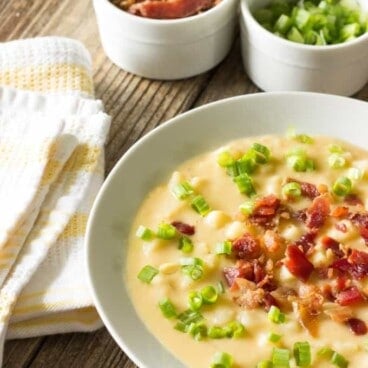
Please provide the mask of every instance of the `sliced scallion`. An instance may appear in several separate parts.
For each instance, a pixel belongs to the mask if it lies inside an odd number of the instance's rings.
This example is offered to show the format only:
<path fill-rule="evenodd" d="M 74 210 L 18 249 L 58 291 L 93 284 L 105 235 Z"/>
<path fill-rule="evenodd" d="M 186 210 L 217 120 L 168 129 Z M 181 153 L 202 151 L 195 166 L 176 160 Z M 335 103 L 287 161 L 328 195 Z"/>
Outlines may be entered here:
<path fill-rule="evenodd" d="M 232 251 L 232 245 L 231 241 L 226 241 L 218 243 L 217 243 L 215 247 L 215 254 L 220 255 L 222 254 L 231 255 Z"/>
<path fill-rule="evenodd" d="M 235 160 L 233 156 L 227 151 L 223 151 L 219 153 L 217 157 L 217 163 L 222 167 L 227 167 L 234 164 L 235 162 Z"/>
<path fill-rule="evenodd" d="M 265 164 L 269 162 L 271 153 L 268 147 L 265 146 L 259 143 L 253 143 L 250 150 L 248 154 L 254 159 L 255 163 L 260 164 Z"/>
<path fill-rule="evenodd" d="M 175 238 L 177 234 L 176 228 L 172 225 L 167 223 L 161 223 L 158 227 L 157 232 L 156 234 L 158 238 L 166 240 L 170 240 Z"/>
<path fill-rule="evenodd" d="M 281 312 L 279 308 L 273 305 L 272 305 L 268 313 L 268 319 L 272 322 L 278 324 L 284 323 L 285 321 L 285 314 Z"/>
<path fill-rule="evenodd" d="M 294 355 L 295 360 L 298 367 L 309 367 L 311 364 L 311 353 L 310 344 L 307 342 L 296 342 L 293 349 Z"/>
<path fill-rule="evenodd" d="M 331 363 L 338 367 L 339 368 L 347 368 L 349 364 L 345 357 L 340 354 L 336 352 L 334 352 L 331 358 Z"/>
<path fill-rule="evenodd" d="M 295 182 L 289 182 L 282 187 L 282 193 L 284 197 L 294 199 L 301 197 L 302 192 L 301 190 L 301 186 L 299 183 Z"/>
<path fill-rule="evenodd" d="M 255 206 L 255 200 L 253 199 L 249 199 L 243 203 L 239 206 L 239 210 L 244 214 L 248 216 L 252 214 Z"/>
<path fill-rule="evenodd" d="M 159 272 L 159 270 L 154 267 L 150 265 L 145 265 L 140 271 L 137 276 L 139 280 L 140 280 L 145 283 L 150 284 L 153 279 Z"/>
<path fill-rule="evenodd" d="M 242 324 L 238 321 L 230 321 L 226 326 L 227 332 L 228 330 L 227 336 L 230 337 L 235 338 L 239 338 L 245 335 L 246 331 L 244 325 Z"/>
<path fill-rule="evenodd" d="M 209 205 L 206 201 L 203 196 L 199 195 L 197 195 L 192 199 L 191 206 L 194 210 L 202 216 L 206 216 L 210 211 L 211 210 Z"/>
<path fill-rule="evenodd" d="M 273 367 L 278 368 L 289 368 L 290 366 L 290 354 L 289 350 L 275 347 L 272 352 L 272 359 Z"/>
<path fill-rule="evenodd" d="M 191 253 L 192 251 L 194 246 L 192 241 L 189 237 L 185 236 L 181 236 L 179 240 L 179 244 L 178 248 L 184 253 Z"/>
<path fill-rule="evenodd" d="M 213 304 L 217 301 L 218 297 L 218 293 L 216 289 L 216 288 L 211 285 L 209 285 L 202 288 L 200 293 L 205 304 Z"/>
<path fill-rule="evenodd" d="M 276 343 L 280 341 L 282 337 L 282 335 L 277 334 L 273 332 L 270 332 L 268 336 L 268 341 L 273 342 L 271 343 Z"/>
<path fill-rule="evenodd" d="M 224 328 L 220 326 L 210 326 L 208 329 L 208 337 L 209 337 L 213 339 L 221 339 L 227 337 L 227 330 Z"/>
<path fill-rule="evenodd" d="M 165 298 L 159 302 L 159 306 L 162 313 L 166 318 L 172 318 L 177 316 L 177 313 L 175 307 L 172 303 L 168 298 Z"/>
<path fill-rule="evenodd" d="M 217 352 L 213 357 L 211 366 L 209 367 L 214 368 L 229 368 L 233 367 L 233 357 L 229 354 L 225 352 Z"/>
<path fill-rule="evenodd" d="M 140 225 L 137 230 L 136 232 L 136 236 L 141 239 L 145 241 L 150 241 L 155 238 L 155 233 L 150 229 L 142 225 Z"/>
<path fill-rule="evenodd" d="M 257 365 L 256 368 L 273 368 L 273 364 L 272 361 L 268 360 L 264 360 L 260 361 Z"/>
<path fill-rule="evenodd" d="M 332 190 L 335 195 L 340 196 L 345 196 L 351 193 L 352 189 L 352 183 L 350 179 L 344 176 L 339 178 L 333 183 Z"/>
<path fill-rule="evenodd" d="M 345 167 L 346 163 L 346 160 L 344 156 L 338 153 L 334 153 L 328 156 L 328 164 L 331 168 L 338 169 Z"/>
<path fill-rule="evenodd" d="M 187 331 L 195 340 L 199 341 L 203 339 L 203 338 L 207 336 L 207 328 L 206 324 L 202 321 L 198 322 L 192 323 L 187 327 Z"/>
<path fill-rule="evenodd" d="M 194 194 L 194 190 L 190 183 L 186 181 L 184 181 L 178 184 L 173 187 L 172 192 L 176 198 L 177 198 L 181 200 L 185 199 Z"/>
<path fill-rule="evenodd" d="M 244 173 L 239 175 L 233 179 L 236 184 L 238 188 L 239 192 L 245 194 L 249 196 L 256 194 L 255 188 L 254 188 L 252 179 L 248 174 Z"/>
<path fill-rule="evenodd" d="M 197 311 L 198 310 L 202 307 L 203 303 L 203 299 L 201 293 L 200 293 L 196 291 L 191 291 L 188 296 L 188 304 L 190 309 L 193 310 Z"/>

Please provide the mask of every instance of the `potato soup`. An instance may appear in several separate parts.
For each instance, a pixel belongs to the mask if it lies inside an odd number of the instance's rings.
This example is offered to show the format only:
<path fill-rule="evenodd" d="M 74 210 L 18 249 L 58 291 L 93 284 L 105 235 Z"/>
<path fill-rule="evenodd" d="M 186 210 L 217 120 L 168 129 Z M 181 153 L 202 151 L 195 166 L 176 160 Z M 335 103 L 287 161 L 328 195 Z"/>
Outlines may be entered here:
<path fill-rule="evenodd" d="M 368 367 L 368 337 L 367 333 L 368 311 L 368 177 L 368 153 L 345 142 L 325 137 L 312 137 L 302 134 L 290 133 L 287 137 L 275 136 L 252 137 L 231 142 L 216 150 L 196 157 L 175 169 L 168 181 L 152 190 L 145 199 L 136 216 L 130 236 L 125 281 L 137 313 L 154 336 L 187 367 L 200 368 L 351 367 Z"/>

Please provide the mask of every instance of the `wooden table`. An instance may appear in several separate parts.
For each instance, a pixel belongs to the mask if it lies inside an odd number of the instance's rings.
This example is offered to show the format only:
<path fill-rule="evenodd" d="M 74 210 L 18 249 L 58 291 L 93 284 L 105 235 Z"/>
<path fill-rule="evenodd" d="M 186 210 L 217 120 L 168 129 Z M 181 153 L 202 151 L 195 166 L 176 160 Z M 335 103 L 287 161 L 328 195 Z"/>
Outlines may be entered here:
<path fill-rule="evenodd" d="M 230 54 L 219 66 L 207 73 L 186 80 L 167 82 L 146 80 L 122 71 L 111 63 L 105 55 L 100 43 L 91 0 L 0 0 L 0 41 L 38 36 L 59 35 L 75 38 L 83 42 L 92 54 L 94 66 L 94 78 L 96 94 L 104 103 L 106 111 L 112 116 L 112 124 L 106 150 L 106 172 L 108 173 L 117 161 L 134 142 L 153 128 L 180 113 L 200 105 L 223 98 L 260 91 L 251 82 L 244 73 L 241 61 L 238 38 L 235 42 Z M 25 367 L 36 367 L 101 368 L 119 367 L 132 368 L 136 367 L 119 348 L 104 328 L 89 334 L 76 333 L 11 341 L 5 344 L 4 367 L 12 368 Z M 356 97 L 368 101 L 368 84 Z"/>

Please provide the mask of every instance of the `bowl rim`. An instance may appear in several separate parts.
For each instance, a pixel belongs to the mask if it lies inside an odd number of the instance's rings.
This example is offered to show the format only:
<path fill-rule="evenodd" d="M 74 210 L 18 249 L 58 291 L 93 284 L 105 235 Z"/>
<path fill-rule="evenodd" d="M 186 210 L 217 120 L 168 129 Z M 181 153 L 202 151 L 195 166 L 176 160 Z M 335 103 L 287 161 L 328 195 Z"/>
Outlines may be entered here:
<path fill-rule="evenodd" d="M 110 10 L 110 11 L 114 12 L 117 16 L 125 18 L 129 20 L 134 21 L 138 24 L 155 26 L 160 27 L 166 27 L 175 26 L 196 21 L 200 21 L 208 17 L 215 16 L 215 14 L 221 12 L 231 0 L 222 0 L 217 4 L 209 9 L 201 13 L 192 15 L 187 17 L 171 19 L 159 19 L 143 17 L 132 14 L 122 9 L 115 5 L 109 0 L 93 0 L 96 2 L 100 2 L 103 6 L 107 6 Z"/>
<path fill-rule="evenodd" d="M 313 50 L 316 52 L 322 52 L 324 53 L 336 51 L 347 48 L 351 47 L 356 46 L 368 40 L 368 31 L 353 40 L 346 42 L 330 45 L 311 45 L 303 44 L 284 39 L 277 36 L 273 33 L 264 28 L 254 17 L 250 9 L 248 0 L 240 0 L 240 4 L 241 16 L 247 20 L 254 27 L 256 31 L 260 32 L 272 42 L 277 42 L 285 47 L 293 48 L 297 50 L 304 51 L 309 51 Z"/>
<path fill-rule="evenodd" d="M 94 218 L 100 204 L 101 200 L 110 186 L 110 182 L 114 180 L 116 173 L 120 171 L 120 168 L 129 157 L 136 150 L 147 140 L 153 136 L 158 134 L 163 130 L 168 129 L 174 124 L 179 124 L 181 119 L 189 117 L 197 112 L 210 109 L 216 105 L 226 104 L 230 102 L 244 99 L 265 98 L 271 98 L 280 96 L 322 98 L 327 102 L 331 99 L 344 101 L 358 105 L 367 105 L 367 102 L 360 100 L 344 96 L 330 94 L 300 91 L 276 91 L 274 92 L 259 92 L 229 97 L 208 103 L 172 117 L 163 123 L 157 126 L 134 143 L 120 158 L 104 181 L 95 199 L 88 218 L 85 235 L 85 266 L 87 271 L 88 283 L 95 308 L 109 333 L 117 344 L 134 363 L 142 368 L 150 368 L 141 363 L 135 352 L 130 349 L 124 340 L 120 338 L 119 331 L 113 324 L 109 315 L 104 306 L 104 302 L 100 298 L 99 293 L 94 285 L 93 281 L 97 272 L 92 270 L 92 231 Z"/>

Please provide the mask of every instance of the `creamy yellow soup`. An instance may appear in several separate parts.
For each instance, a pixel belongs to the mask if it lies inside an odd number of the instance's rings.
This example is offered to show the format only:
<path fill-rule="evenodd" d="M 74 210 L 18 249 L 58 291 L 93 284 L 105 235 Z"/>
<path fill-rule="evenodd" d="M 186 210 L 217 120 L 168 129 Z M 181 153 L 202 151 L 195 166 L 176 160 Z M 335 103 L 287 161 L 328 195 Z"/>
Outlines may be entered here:
<path fill-rule="evenodd" d="M 344 367 L 357 368 L 368 366 L 366 323 L 368 319 L 368 279 L 366 257 L 368 253 L 365 217 L 368 198 L 368 180 L 365 172 L 368 167 L 368 153 L 348 143 L 325 137 L 294 136 L 289 138 L 276 136 L 252 137 L 231 142 L 216 150 L 196 157 L 176 168 L 167 182 L 153 189 L 144 200 L 134 220 L 130 237 L 126 272 L 124 276 L 132 301 L 138 314 L 155 337 L 186 366 L 192 368 L 211 367 L 213 356 L 218 352 L 225 352 L 233 358 L 232 367 L 256 367 L 259 362 L 275 359 L 275 348 L 289 353 L 289 367 L 303 366 L 294 355 L 294 343 L 309 342 L 311 362 L 304 366 L 319 367 Z M 210 285 L 216 290 L 217 298 L 212 304 L 203 303 L 195 311 L 202 316 L 203 331 L 196 335 L 190 333 L 188 325 L 180 329 L 180 314 L 190 308 L 188 297 Z M 223 331 L 234 321 L 245 328 L 244 334 L 209 337 L 209 331 L 217 327 Z M 172 239 L 162 239 L 157 236 L 157 229 L 163 224 L 175 224 L 176 232 Z M 164 300 L 169 300 L 177 314 L 169 319 L 164 316 L 158 304 Z M 151 281 L 145 282 L 137 276 L 147 264 L 157 271 Z M 201 196 L 210 208 L 199 214 L 191 205 L 194 197 Z M 244 171 L 241 167 L 242 160 L 251 163 L 249 174 L 242 175 L 248 180 L 245 191 L 237 179 Z M 188 273 L 187 265 L 195 258 L 200 259 L 200 275 Z M 141 225 L 152 231 L 145 241 L 135 234 Z M 185 182 L 190 190 L 180 199 L 174 193 Z M 193 248 L 178 249 L 184 236 Z M 286 319 L 274 317 L 275 309 Z M 183 230 L 178 223 L 191 226 Z M 269 337 L 271 333 L 278 335 L 275 339 Z M 222 249 L 219 243 L 228 245 Z"/>

